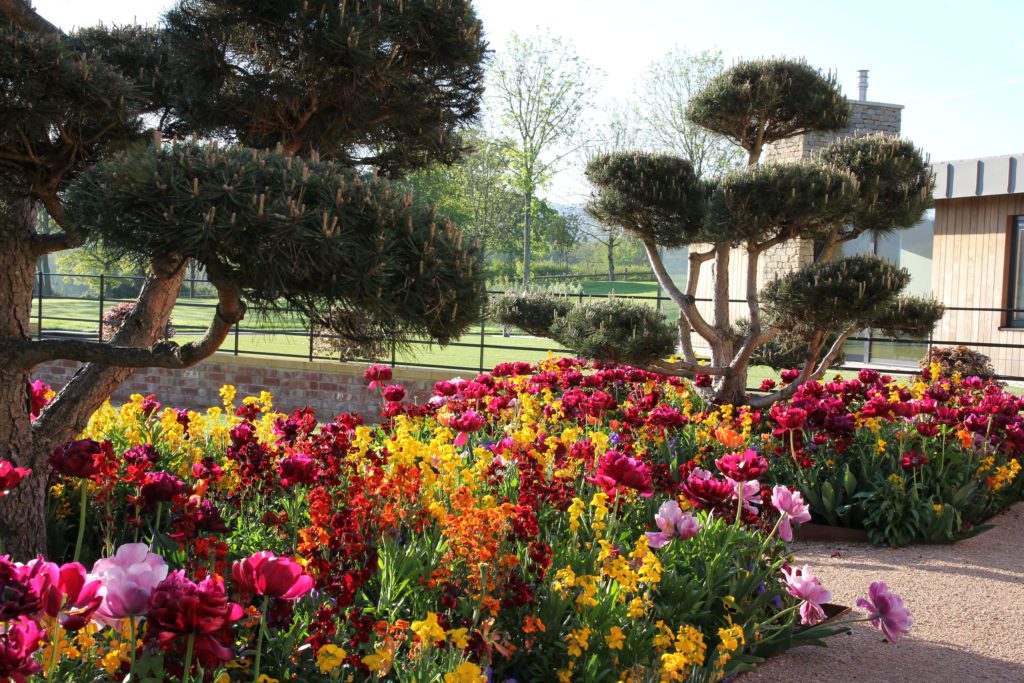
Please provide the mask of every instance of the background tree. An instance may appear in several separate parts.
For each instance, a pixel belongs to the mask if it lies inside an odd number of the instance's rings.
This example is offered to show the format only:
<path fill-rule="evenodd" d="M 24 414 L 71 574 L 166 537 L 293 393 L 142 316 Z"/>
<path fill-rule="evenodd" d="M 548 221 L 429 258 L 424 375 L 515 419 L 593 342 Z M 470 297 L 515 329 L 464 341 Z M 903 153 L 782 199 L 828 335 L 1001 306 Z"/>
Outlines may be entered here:
<path fill-rule="evenodd" d="M 524 39 L 513 33 L 504 53 L 499 55 L 489 70 L 489 85 L 504 137 L 512 141 L 512 165 L 516 187 L 522 193 L 523 237 L 523 282 L 528 283 L 530 278 L 531 230 L 533 199 L 538 189 L 543 186 L 564 159 L 580 150 L 586 141 L 579 137 L 585 127 L 581 121 L 594 90 L 593 80 L 597 71 L 576 54 L 571 44 L 557 37 L 541 35 Z"/>
<path fill-rule="evenodd" d="M 840 140 L 814 159 L 784 164 L 757 164 L 765 145 L 811 131 L 834 131 L 846 125 L 850 107 L 834 82 L 802 62 L 778 59 L 740 63 L 714 79 L 688 104 L 688 119 L 731 140 L 747 153 L 747 167 L 729 171 L 717 180 L 701 180 L 688 160 L 672 155 L 622 152 L 599 155 L 589 162 L 586 174 L 596 190 L 587 211 L 603 222 L 620 227 L 641 239 L 658 281 L 679 308 L 678 335 L 683 359 L 666 361 L 662 357 L 635 355 L 631 360 L 665 372 L 686 375 L 705 373 L 716 378 L 708 396 L 722 402 L 744 402 L 748 367 L 756 351 L 785 330 L 808 349 L 798 379 L 773 394 L 749 399 L 760 406 L 791 395 L 803 382 L 820 377 L 838 356 L 847 338 L 858 329 L 874 326 L 890 334 L 927 332 L 943 313 L 940 305 L 928 300 L 900 297 L 910 278 L 904 271 L 874 256 L 829 260 L 837 244 L 868 231 L 880 232 L 913 226 L 931 203 L 932 176 L 923 156 L 908 142 L 885 136 Z M 785 242 L 806 239 L 822 243 L 816 261 L 765 286 L 763 307 L 758 284 L 760 255 Z M 748 318 L 740 331 L 730 318 L 730 257 L 739 248 L 746 256 L 745 296 Z M 679 288 L 665 270 L 658 248 L 690 247 L 690 268 L 685 289 Z M 714 290 L 710 321 L 695 305 L 702 263 L 713 259 Z M 710 366 L 698 362 L 692 337 L 695 331 L 711 349 Z M 577 328 L 575 338 L 587 336 Z"/>
<path fill-rule="evenodd" d="M 0 450 L 18 465 L 34 468 L 33 476 L 0 502 L 0 520 L 6 551 L 23 558 L 45 550 L 46 458 L 54 447 L 78 433 L 101 402 L 138 367 L 186 368 L 213 353 L 249 306 L 268 311 L 294 307 L 337 333 L 359 339 L 425 334 L 444 344 L 477 319 L 484 294 L 476 248 L 445 218 L 369 170 L 394 177 L 436 162 L 454 162 L 465 150 L 458 131 L 477 119 L 482 89 L 483 32 L 468 0 L 371 1 L 283 0 L 277 2 L 181 0 L 159 28 L 94 28 L 66 36 L 31 9 L 27 0 L 0 0 L 0 202 Z M 133 310 L 109 343 L 77 340 L 31 340 L 28 335 L 35 267 L 39 257 L 92 242 L 146 265 L 147 275 Z M 190 262 L 201 264 L 218 296 L 217 310 L 203 338 L 187 344 L 156 343 L 169 318 Z M 32 424 L 25 393 L 34 367 L 58 358 L 86 363 Z M 44 233 L 37 229 L 36 211 L 40 203 L 60 229 Z M 167 139 L 192 141 L 150 143 L 153 127 Z"/>

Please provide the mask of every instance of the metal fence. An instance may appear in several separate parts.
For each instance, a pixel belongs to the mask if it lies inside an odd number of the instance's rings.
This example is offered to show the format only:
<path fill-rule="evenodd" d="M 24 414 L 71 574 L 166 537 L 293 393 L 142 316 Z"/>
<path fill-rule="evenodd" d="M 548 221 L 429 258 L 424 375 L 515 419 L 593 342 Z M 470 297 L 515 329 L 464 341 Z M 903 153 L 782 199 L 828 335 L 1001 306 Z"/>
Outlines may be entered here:
<path fill-rule="evenodd" d="M 105 316 L 112 306 L 133 300 L 145 277 L 54 273 L 39 273 L 33 304 L 33 335 L 38 338 L 77 338 L 103 341 Z M 442 349 L 425 339 L 405 339 L 410 352 L 393 346 L 388 357 L 348 359 L 354 362 L 381 363 L 396 367 L 416 367 L 459 371 L 482 372 L 503 361 L 540 359 L 550 353 L 572 353 L 552 341 L 521 335 L 511 335 L 499 324 L 483 318 L 477 327 Z M 338 356 L 318 351 L 317 339 L 331 336 L 316 329 L 299 312 L 285 310 L 266 317 L 255 316 L 238 323 L 219 351 L 237 356 L 262 355 L 311 360 L 334 360 Z M 1024 349 L 1024 345 L 966 340 L 885 338 L 868 330 L 850 338 L 845 348 L 847 359 L 860 358 L 859 363 L 842 365 L 836 370 L 856 370 L 863 367 L 875 367 L 891 374 L 912 375 L 918 371 L 917 360 L 931 354 L 932 347 L 968 345 L 984 352 L 988 349 Z M 187 279 L 172 316 L 175 337 L 183 342 L 202 335 L 214 313 L 216 300 L 207 281 Z M 579 293 L 570 296 L 580 301 L 612 297 L 648 303 L 673 320 L 679 311 L 675 305 L 658 286 L 653 296 Z M 989 313 L 1024 312 L 1024 309 L 947 307 L 947 313 Z M 880 357 L 871 350 L 880 344 L 897 350 L 891 358 Z M 61 293 L 53 293 L 52 278 L 62 278 Z M 998 375 L 999 380 L 1024 381 L 1024 376 Z M 745 304 L 745 300 L 731 300 L 735 304 Z"/>

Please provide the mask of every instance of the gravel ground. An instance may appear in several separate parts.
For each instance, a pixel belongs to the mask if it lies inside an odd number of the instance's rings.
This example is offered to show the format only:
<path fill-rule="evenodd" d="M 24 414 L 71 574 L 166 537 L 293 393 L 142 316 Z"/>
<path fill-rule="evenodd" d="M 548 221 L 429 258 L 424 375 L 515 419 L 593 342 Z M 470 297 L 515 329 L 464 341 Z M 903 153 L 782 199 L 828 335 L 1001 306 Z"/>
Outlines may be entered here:
<path fill-rule="evenodd" d="M 852 633 L 828 639 L 829 648 L 800 647 L 773 658 L 752 673 L 740 677 L 736 683 L 774 683 L 782 681 L 843 683 L 849 681 L 872 683 L 971 683 L 975 681 L 1001 681 L 1024 683 L 1024 503 L 1019 503 L 990 521 L 998 527 L 954 545 L 921 545 L 898 549 L 878 548 L 860 544 L 811 542 L 794 544 L 793 550 L 799 564 L 808 564 L 832 593 L 834 603 L 853 606 L 872 581 L 884 580 L 893 591 L 902 595 L 913 616 L 912 630 L 895 648 L 866 623 L 855 624 Z M 853 615 L 863 617 L 865 612 L 855 608 Z"/>

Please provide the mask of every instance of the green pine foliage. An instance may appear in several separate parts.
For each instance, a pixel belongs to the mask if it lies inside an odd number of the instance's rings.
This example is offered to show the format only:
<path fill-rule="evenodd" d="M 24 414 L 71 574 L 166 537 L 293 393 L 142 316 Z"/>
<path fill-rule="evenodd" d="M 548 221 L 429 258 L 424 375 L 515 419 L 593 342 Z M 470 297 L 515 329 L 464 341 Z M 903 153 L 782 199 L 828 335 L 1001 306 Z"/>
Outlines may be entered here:
<path fill-rule="evenodd" d="M 574 306 L 564 315 L 555 319 L 550 330 L 551 338 L 584 357 L 613 362 L 643 365 L 673 355 L 678 343 L 678 333 L 675 326 L 665 320 L 664 316 L 648 305 L 613 298 L 609 299 L 588 301 Z"/>
<path fill-rule="evenodd" d="M 68 191 L 68 213 L 107 246 L 148 259 L 173 252 L 197 260 L 212 275 L 229 279 L 241 288 L 246 300 L 263 310 L 294 308 L 341 335 L 363 338 L 369 328 L 393 341 L 407 333 L 428 335 L 445 344 L 475 322 L 485 294 L 475 246 L 431 207 L 419 205 L 389 182 L 328 162 L 302 159 L 243 147 L 184 144 L 140 149 L 115 156 L 87 171 Z"/>
<path fill-rule="evenodd" d="M 534 336 L 550 337 L 552 327 L 557 319 L 566 315 L 574 305 L 566 296 L 544 292 L 514 291 L 492 297 L 488 305 L 488 318 L 504 325 L 512 326 Z"/>

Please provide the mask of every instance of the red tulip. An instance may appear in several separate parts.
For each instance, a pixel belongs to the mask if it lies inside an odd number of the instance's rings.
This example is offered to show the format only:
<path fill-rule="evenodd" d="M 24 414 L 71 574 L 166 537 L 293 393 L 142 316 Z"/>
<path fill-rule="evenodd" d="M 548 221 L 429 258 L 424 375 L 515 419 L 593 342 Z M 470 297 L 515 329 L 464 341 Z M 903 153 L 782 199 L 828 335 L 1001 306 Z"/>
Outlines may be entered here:
<path fill-rule="evenodd" d="M 164 651 L 181 650 L 190 636 L 194 636 L 194 652 L 200 664 L 211 669 L 232 659 L 231 650 L 226 646 L 235 640 L 230 632 L 230 624 L 241 618 L 244 610 L 237 604 L 228 602 L 223 583 L 209 576 L 197 584 L 186 577 L 183 570 L 172 573 L 155 587 L 150 597 L 146 614 L 147 628 L 147 640 L 155 643 Z"/>
<path fill-rule="evenodd" d="M 286 488 L 296 483 L 311 485 L 316 479 L 316 464 L 312 457 L 305 453 L 296 453 L 281 460 L 279 464 L 279 473 L 281 485 Z"/>
<path fill-rule="evenodd" d="M 485 422 L 484 418 L 474 410 L 469 410 L 459 415 L 451 418 L 448 425 L 460 433 L 454 442 L 454 446 L 463 446 L 466 442 L 468 433 L 477 431 L 481 429 Z"/>
<path fill-rule="evenodd" d="M 97 460 L 101 460 L 105 456 L 112 456 L 113 450 L 110 441 L 97 442 L 90 439 L 82 439 L 68 442 L 54 450 L 49 457 L 49 464 L 59 473 L 66 476 L 82 478 L 89 478 L 98 472 Z"/>
<path fill-rule="evenodd" d="M 7 493 L 17 487 L 23 479 L 31 474 L 31 468 L 14 467 L 8 460 L 0 460 L 0 497 L 7 495 Z"/>
<path fill-rule="evenodd" d="M 371 365 L 364 373 L 364 379 L 369 381 L 369 388 L 373 389 L 391 380 L 393 375 L 391 368 L 380 365 Z"/>
<path fill-rule="evenodd" d="M 268 551 L 261 551 L 246 559 L 232 564 L 232 576 L 239 589 L 246 593 L 268 596 L 285 600 L 295 600 L 309 593 L 313 586 L 313 579 L 307 575 L 301 565 L 287 558 L 279 557 Z"/>
<path fill-rule="evenodd" d="M 406 397 L 406 391 L 401 385 L 390 385 L 383 389 L 382 395 L 385 400 L 391 402 L 400 402 Z"/>

